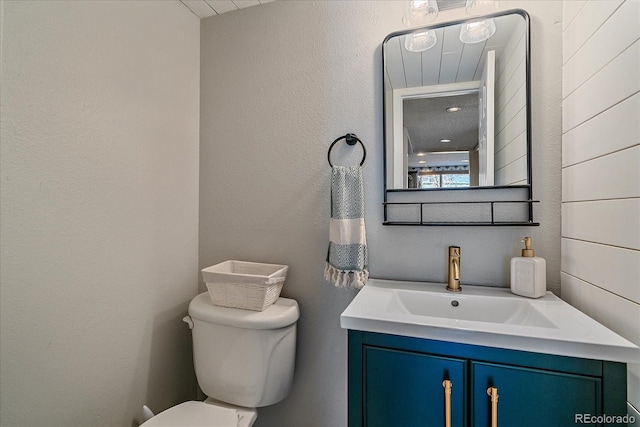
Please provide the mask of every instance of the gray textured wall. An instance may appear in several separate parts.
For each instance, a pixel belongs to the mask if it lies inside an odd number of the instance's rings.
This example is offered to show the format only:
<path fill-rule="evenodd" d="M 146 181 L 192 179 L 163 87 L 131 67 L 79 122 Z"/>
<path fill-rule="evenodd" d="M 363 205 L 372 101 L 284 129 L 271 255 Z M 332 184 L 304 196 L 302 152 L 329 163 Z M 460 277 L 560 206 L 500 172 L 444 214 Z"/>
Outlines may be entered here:
<path fill-rule="evenodd" d="M 231 258 L 290 264 L 290 273 L 282 295 L 298 299 L 302 314 L 299 324 L 297 368 L 292 395 L 280 404 L 260 410 L 257 426 L 339 426 L 346 425 L 346 332 L 339 327 L 339 316 L 355 292 L 333 289 L 322 277 L 328 239 L 329 205 L 329 167 L 326 159 L 327 147 L 338 136 L 354 131 L 367 145 L 367 160 L 364 166 L 371 273 L 373 277 L 445 281 L 446 247 L 454 243 L 462 247 L 462 283 L 508 286 L 508 261 L 519 253 L 521 237 L 531 234 L 537 254 L 547 259 L 549 287 L 556 290 L 559 284 L 560 220 L 560 139 L 561 1 L 502 2 L 504 8 L 524 8 L 532 17 L 532 85 L 534 197 L 542 201 L 534 210 L 541 227 L 404 227 L 382 226 L 382 105 L 381 42 L 388 33 L 403 29 L 401 18 L 405 2 L 287 2 L 281 1 L 202 20 L 201 39 L 200 268 Z M 360 150 L 334 150 L 334 164 L 359 162 Z M 461 11 L 448 11 L 437 18 L 444 21 L 461 17 Z"/>
<path fill-rule="evenodd" d="M 199 21 L 178 2 L 3 1 L 0 5 L 2 32 L 1 121 L 1 269 L 0 426 L 131 426 L 140 418 L 143 403 L 158 411 L 194 396 L 195 385 L 189 329 L 180 321 L 197 289 L 198 201 Z"/>

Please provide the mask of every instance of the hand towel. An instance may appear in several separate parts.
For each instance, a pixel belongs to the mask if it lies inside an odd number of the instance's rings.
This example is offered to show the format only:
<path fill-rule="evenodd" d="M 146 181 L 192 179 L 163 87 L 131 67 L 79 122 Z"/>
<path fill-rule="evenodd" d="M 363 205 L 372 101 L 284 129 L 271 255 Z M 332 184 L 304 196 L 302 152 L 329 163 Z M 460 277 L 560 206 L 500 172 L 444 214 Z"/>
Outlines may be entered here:
<path fill-rule="evenodd" d="M 325 279 L 333 283 L 336 287 L 360 289 L 365 285 L 368 279 L 368 257 L 364 216 L 364 199 L 362 166 L 333 166 L 331 178 L 331 211 L 329 245 L 324 274 Z"/>

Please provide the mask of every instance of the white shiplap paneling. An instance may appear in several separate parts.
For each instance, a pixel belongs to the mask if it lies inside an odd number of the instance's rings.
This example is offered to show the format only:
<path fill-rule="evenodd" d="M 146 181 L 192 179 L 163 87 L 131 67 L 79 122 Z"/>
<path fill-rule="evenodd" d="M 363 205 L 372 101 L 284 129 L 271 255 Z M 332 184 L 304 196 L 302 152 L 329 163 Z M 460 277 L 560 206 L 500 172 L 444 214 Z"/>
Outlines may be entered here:
<path fill-rule="evenodd" d="M 455 83 L 461 61 L 463 44 L 459 41 L 459 29 L 452 27 L 446 27 L 444 31 L 443 40 L 443 50 L 440 68 L 440 84 Z"/>
<path fill-rule="evenodd" d="M 640 287 L 636 279 L 640 276 L 640 251 L 583 241 L 563 238 L 562 243 L 562 270 L 568 274 L 583 280 L 640 304 Z"/>
<path fill-rule="evenodd" d="M 563 64 L 567 62 L 576 52 L 617 8 L 622 4 L 624 0 L 588 0 L 564 30 L 563 35 Z"/>
<path fill-rule="evenodd" d="M 594 117 L 594 118 L 570 130 L 563 135 L 562 156 L 563 167 L 621 150 L 640 143 L 640 101 L 640 93 L 637 93 Z"/>
<path fill-rule="evenodd" d="M 516 70 L 520 67 L 524 67 L 526 48 L 526 28 L 523 23 L 518 23 L 518 25 L 514 26 L 514 32 L 504 49 L 504 53 L 499 57 L 496 66 L 496 73 L 499 80 L 509 81 L 514 75 L 514 73 L 518 73 L 522 72 Z M 524 79 L 523 75 L 520 79 Z"/>
<path fill-rule="evenodd" d="M 526 65 L 523 57 L 518 65 L 514 73 L 509 74 L 505 73 L 507 78 L 506 80 L 498 79 L 497 82 L 500 86 L 496 89 L 498 93 L 496 109 L 501 113 L 508 107 L 517 111 L 526 105 Z M 517 103 L 512 102 L 514 97 L 520 90 L 522 96 L 516 100 Z"/>
<path fill-rule="evenodd" d="M 584 202 L 576 202 L 562 203 L 562 236 L 567 237 L 612 245 L 631 249 L 640 250 L 640 207 L 640 199 L 620 199 L 616 200 L 608 200 Z"/>
<path fill-rule="evenodd" d="M 497 66 L 499 71 L 496 80 L 495 122 L 496 126 L 495 141 L 496 162 L 495 185 L 514 185 L 527 180 L 528 165 L 526 160 L 527 142 L 525 135 L 526 127 L 526 58 L 525 54 L 526 34 L 526 27 L 519 22 L 514 28 L 512 36 L 504 48 L 504 53 L 499 58 Z"/>
<path fill-rule="evenodd" d="M 527 153 L 526 132 L 521 132 L 512 142 L 508 144 L 502 149 L 495 154 L 495 168 L 499 169 L 523 157 L 526 157 Z"/>
<path fill-rule="evenodd" d="M 425 86 L 438 84 L 440 80 L 440 71 L 442 43 L 444 30 L 441 28 L 435 30 L 437 39 L 436 45 L 432 49 L 422 52 L 422 64 L 421 68 L 423 73 L 423 84 Z"/>
<path fill-rule="evenodd" d="M 636 146 L 585 162 L 579 163 L 572 166 L 563 168 L 562 175 L 562 193 L 564 202 L 640 197 L 640 144 Z"/>
<path fill-rule="evenodd" d="M 625 2 L 614 15 L 604 22 L 594 35 L 588 39 L 582 47 L 563 67 L 563 98 L 571 93 L 624 50 L 640 38 L 640 1 L 632 0 Z M 619 31 L 624 27 L 626 31 Z"/>
<path fill-rule="evenodd" d="M 588 315 L 599 320 L 604 325 L 612 329 L 625 338 L 640 345 L 640 329 L 636 326 L 640 324 L 640 305 L 634 302 L 592 285 L 578 278 L 562 273 L 563 279 L 562 297 Z"/>
<path fill-rule="evenodd" d="M 395 89 L 406 87 L 407 85 L 403 63 L 403 57 L 402 55 L 403 45 L 400 37 L 396 37 L 389 40 L 384 48 L 385 62 L 386 65 L 385 70 L 389 79 L 392 88 Z"/>
<path fill-rule="evenodd" d="M 561 273 L 562 287 L 562 297 L 572 305 L 635 344 L 640 345 L 640 308 L 639 304 L 616 295 L 565 273 Z M 626 367 L 628 380 L 627 389 L 628 400 L 633 404 L 640 399 L 640 364 L 631 364 Z"/>
<path fill-rule="evenodd" d="M 422 86 L 422 68 L 421 66 L 422 56 L 420 52 L 411 52 L 405 49 L 401 49 L 400 51 L 402 55 L 404 70 L 404 74 L 406 79 L 406 83 L 408 87 Z M 404 46 L 407 35 L 400 38 L 400 45 Z"/>
<path fill-rule="evenodd" d="M 562 1 L 563 9 L 563 18 L 562 27 L 563 31 L 566 30 L 581 9 L 585 5 L 587 0 L 576 0 L 572 1 Z"/>
<path fill-rule="evenodd" d="M 525 155 L 508 164 L 500 168 L 496 168 L 496 182 L 500 185 L 513 185 L 526 184 L 527 177 L 526 173 L 527 169 L 527 159 Z"/>
<path fill-rule="evenodd" d="M 515 116 L 501 129 L 496 132 L 495 149 L 497 152 L 505 148 L 505 146 L 515 139 L 520 135 L 526 131 L 526 109 L 523 108 L 519 110 Z"/>
<path fill-rule="evenodd" d="M 213 10 L 215 10 L 216 14 L 220 14 L 233 11 L 238 10 L 238 6 L 233 2 L 229 0 L 204 0 Z"/>
<path fill-rule="evenodd" d="M 480 43 L 476 43 L 472 44 L 464 44 L 462 54 L 461 63 L 474 64 L 484 64 L 483 54 L 485 53 L 484 44 Z M 465 82 L 475 80 L 475 76 L 477 72 L 481 72 L 480 67 L 472 68 L 474 67 L 459 67 L 457 71 L 456 82 Z"/>
<path fill-rule="evenodd" d="M 203 0 L 180 0 L 180 2 L 190 10 L 197 16 L 202 19 L 214 15 L 218 13 L 213 9 Z"/>
<path fill-rule="evenodd" d="M 634 94 L 640 90 L 640 60 L 640 40 L 629 47 L 566 98 L 563 104 L 563 128 L 565 132 L 604 111 L 619 102 Z"/>
<path fill-rule="evenodd" d="M 621 335 L 640 345 L 640 170 L 640 93 L 640 48 L 638 23 L 640 3 L 636 0 L 590 1 L 583 2 L 563 1 L 563 141 L 561 283 L 562 298 Z M 640 408 L 640 365 L 628 365 L 628 402 Z"/>
<path fill-rule="evenodd" d="M 249 7 L 271 2 L 275 0 L 179 0 L 179 1 L 201 19 L 220 14 L 230 12 Z"/>
<path fill-rule="evenodd" d="M 515 117 L 519 113 L 524 110 L 526 112 L 527 105 L 526 100 L 526 86 L 522 85 L 517 90 L 508 100 L 507 104 L 496 106 L 499 110 L 495 119 L 496 133 L 498 133 L 504 129 Z"/>

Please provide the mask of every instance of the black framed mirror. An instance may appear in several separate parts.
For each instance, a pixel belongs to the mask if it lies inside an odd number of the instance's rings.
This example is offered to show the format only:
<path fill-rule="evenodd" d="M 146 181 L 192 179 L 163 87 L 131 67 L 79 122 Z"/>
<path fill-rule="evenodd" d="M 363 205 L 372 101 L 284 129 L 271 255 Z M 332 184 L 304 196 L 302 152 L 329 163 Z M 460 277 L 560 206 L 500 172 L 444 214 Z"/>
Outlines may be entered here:
<path fill-rule="evenodd" d="M 475 190 L 492 190 L 490 198 L 502 199 L 499 189 L 521 189 L 522 201 L 530 203 L 532 181 L 531 154 L 529 16 L 524 10 L 511 10 L 484 16 L 392 33 L 386 37 L 382 45 L 383 63 L 385 213 L 390 192 L 404 192 L 403 203 L 430 203 L 430 193 L 464 189 L 466 196 Z M 455 198 L 460 202 L 468 201 L 462 193 Z M 469 201 L 478 200 L 476 193 Z M 525 222 L 533 221 L 530 214 Z M 443 200 L 440 195 L 433 200 Z"/>

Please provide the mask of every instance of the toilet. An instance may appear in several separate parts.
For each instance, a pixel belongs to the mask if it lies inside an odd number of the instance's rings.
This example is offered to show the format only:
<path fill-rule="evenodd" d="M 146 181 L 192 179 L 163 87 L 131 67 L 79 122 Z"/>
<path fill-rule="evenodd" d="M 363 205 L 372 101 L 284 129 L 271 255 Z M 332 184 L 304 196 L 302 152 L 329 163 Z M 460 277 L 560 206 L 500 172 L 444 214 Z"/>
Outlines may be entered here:
<path fill-rule="evenodd" d="M 187 316 L 183 319 L 189 326 L 192 332 L 194 367 L 199 386 L 208 397 L 204 402 L 196 401 L 185 402 L 168 409 L 150 418 L 141 425 L 145 427 L 193 427 L 197 426 L 226 427 L 251 427 L 257 419 L 257 408 L 274 404 L 284 399 L 290 391 L 294 375 L 296 340 L 296 326 L 299 315 L 299 307 L 295 300 L 281 297 L 263 312 L 217 306 L 213 305 L 208 293 L 204 292 L 196 296 L 190 303 Z"/>

